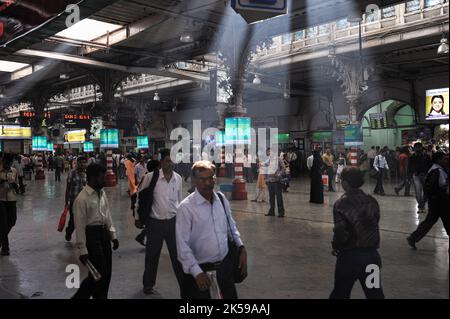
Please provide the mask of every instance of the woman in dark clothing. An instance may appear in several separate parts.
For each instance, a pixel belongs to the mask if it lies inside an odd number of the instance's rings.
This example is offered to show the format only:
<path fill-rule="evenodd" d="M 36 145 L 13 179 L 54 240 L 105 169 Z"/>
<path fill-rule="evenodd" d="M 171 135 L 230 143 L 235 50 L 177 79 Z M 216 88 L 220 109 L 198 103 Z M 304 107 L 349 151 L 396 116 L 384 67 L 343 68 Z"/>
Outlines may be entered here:
<path fill-rule="evenodd" d="M 313 203 L 323 204 L 324 200 L 323 193 L 323 186 L 322 177 L 323 163 L 322 158 L 320 154 L 320 150 L 315 150 L 313 153 L 313 164 L 310 173 L 311 183 L 310 198 L 310 202 Z"/>

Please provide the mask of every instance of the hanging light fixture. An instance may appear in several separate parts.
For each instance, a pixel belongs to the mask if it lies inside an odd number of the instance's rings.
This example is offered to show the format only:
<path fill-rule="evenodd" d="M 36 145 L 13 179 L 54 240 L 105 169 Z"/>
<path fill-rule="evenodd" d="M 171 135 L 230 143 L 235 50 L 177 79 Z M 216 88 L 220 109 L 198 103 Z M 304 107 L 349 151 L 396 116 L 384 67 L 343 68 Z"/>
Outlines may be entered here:
<path fill-rule="evenodd" d="M 261 83 L 261 80 L 258 75 L 259 74 L 255 74 L 255 76 L 253 80 L 253 84 L 258 85 L 262 84 Z"/>
<path fill-rule="evenodd" d="M 155 92 L 154 94 L 153 101 L 160 101 L 160 98 L 158 92 Z"/>
<path fill-rule="evenodd" d="M 449 53 L 449 49 L 448 40 L 445 35 L 444 33 L 443 36 L 440 42 L 441 43 L 438 48 L 437 53 L 437 54 L 441 55 L 443 54 L 447 54 Z"/>
<path fill-rule="evenodd" d="M 193 34 L 189 31 L 185 31 L 181 34 L 180 38 L 180 41 L 183 43 L 192 43 L 194 40 Z"/>

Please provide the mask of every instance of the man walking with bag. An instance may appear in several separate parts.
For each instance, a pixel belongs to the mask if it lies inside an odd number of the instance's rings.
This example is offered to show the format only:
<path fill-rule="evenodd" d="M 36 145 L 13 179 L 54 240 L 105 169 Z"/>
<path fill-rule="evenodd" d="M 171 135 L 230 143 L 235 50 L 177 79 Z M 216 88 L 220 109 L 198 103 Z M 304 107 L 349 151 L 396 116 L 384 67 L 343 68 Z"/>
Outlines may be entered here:
<path fill-rule="evenodd" d="M 103 189 L 105 181 L 106 168 L 98 164 L 91 164 L 87 169 L 87 184 L 77 197 L 73 205 L 76 230 L 76 245 L 80 254 L 79 259 L 84 265 L 89 260 L 101 275 L 101 279 L 96 282 L 90 272 L 87 278 L 83 280 L 78 291 L 72 298 L 75 299 L 89 299 L 91 296 L 95 299 L 107 299 L 111 277 L 112 267 L 112 260 L 111 241 L 113 244 L 112 250 L 117 250 L 119 246 L 119 242 L 116 236 L 116 230 L 113 223 L 106 194 Z"/>
<path fill-rule="evenodd" d="M 234 220 L 232 216 L 229 203 L 223 194 L 214 192 L 216 167 L 210 161 L 197 161 L 192 168 L 192 177 L 196 187 L 195 191 L 182 201 L 178 209 L 176 225 L 176 232 L 178 255 L 178 259 L 182 264 L 184 272 L 183 284 L 185 297 L 189 299 L 210 299 L 218 296 L 214 293 L 217 282 L 221 297 L 225 299 L 238 299 L 235 283 L 243 280 L 247 275 L 247 254 Z M 235 260 L 232 254 L 238 250 Z"/>
<path fill-rule="evenodd" d="M 165 241 L 168 249 L 173 269 L 179 285 L 181 298 L 183 295 L 182 287 L 183 273 L 181 266 L 177 259 L 177 251 L 175 231 L 175 227 L 177 210 L 182 198 L 182 177 L 174 171 L 174 164 L 171 159 L 169 149 L 163 149 L 161 152 L 160 170 L 155 170 L 154 172 L 146 174 L 139 188 L 136 205 L 137 213 L 136 218 L 138 219 L 137 226 L 144 223 L 145 227 L 147 240 L 145 256 L 145 269 L 143 277 L 143 292 L 146 294 L 154 294 L 159 260 L 163 243 Z"/>

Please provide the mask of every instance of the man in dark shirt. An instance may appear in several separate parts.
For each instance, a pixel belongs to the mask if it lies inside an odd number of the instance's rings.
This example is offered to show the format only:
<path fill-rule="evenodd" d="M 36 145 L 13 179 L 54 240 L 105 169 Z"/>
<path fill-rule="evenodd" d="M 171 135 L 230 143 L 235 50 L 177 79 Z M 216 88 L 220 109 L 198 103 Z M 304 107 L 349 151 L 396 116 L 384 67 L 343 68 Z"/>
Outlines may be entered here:
<path fill-rule="evenodd" d="M 417 228 L 407 239 L 408 243 L 412 248 L 417 249 L 415 244 L 423 238 L 430 230 L 439 219 L 441 219 L 448 236 L 450 227 L 449 198 L 449 184 L 448 177 L 449 155 L 442 152 L 437 152 L 433 154 L 433 165 L 430 169 L 426 177 L 425 184 L 425 193 L 428 197 L 429 211 L 425 219 L 419 224 Z"/>
<path fill-rule="evenodd" d="M 418 203 L 418 213 L 425 213 L 425 206 L 427 199 L 425 193 L 424 195 L 423 186 L 425 182 L 425 177 L 427 173 L 431 166 L 431 161 L 429 156 L 423 150 L 423 144 L 419 142 L 414 144 L 414 154 L 410 156 L 409 162 L 408 173 L 412 178 L 415 191 L 416 199 Z"/>
<path fill-rule="evenodd" d="M 345 167 L 341 174 L 342 186 L 346 193 L 334 204 L 333 212 L 334 222 L 334 235 L 332 243 L 333 253 L 337 258 L 335 273 L 335 285 L 329 299 L 346 299 L 350 298 L 352 288 L 356 280 L 359 280 L 366 296 L 369 299 L 380 299 L 384 298 L 380 277 L 381 258 L 377 250 L 380 242 L 379 226 L 380 210 L 377 201 L 371 196 L 364 193 L 360 188 L 364 183 L 363 173 L 356 167 Z"/>

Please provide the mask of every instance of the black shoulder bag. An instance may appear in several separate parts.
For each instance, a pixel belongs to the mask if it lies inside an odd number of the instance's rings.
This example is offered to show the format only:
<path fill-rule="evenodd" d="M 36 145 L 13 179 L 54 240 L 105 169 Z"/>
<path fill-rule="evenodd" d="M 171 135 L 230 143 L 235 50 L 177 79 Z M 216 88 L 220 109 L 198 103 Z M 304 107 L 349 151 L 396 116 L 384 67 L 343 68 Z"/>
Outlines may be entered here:
<path fill-rule="evenodd" d="M 159 177 L 159 170 L 154 170 L 152 178 L 149 187 L 146 188 L 138 193 L 139 205 L 137 212 L 140 220 L 144 225 L 147 225 L 153 203 L 154 197 L 154 191 L 157 181 Z"/>
<path fill-rule="evenodd" d="M 233 271 L 234 282 L 239 283 L 243 282 L 246 277 L 242 273 L 241 269 L 239 268 L 240 250 L 236 243 L 232 234 L 230 222 L 227 214 L 222 193 L 217 193 L 218 196 L 223 206 L 228 226 L 227 225 L 228 232 L 227 230 L 228 236 L 228 249 L 229 249 L 227 257 L 229 257 L 232 263 Z"/>

